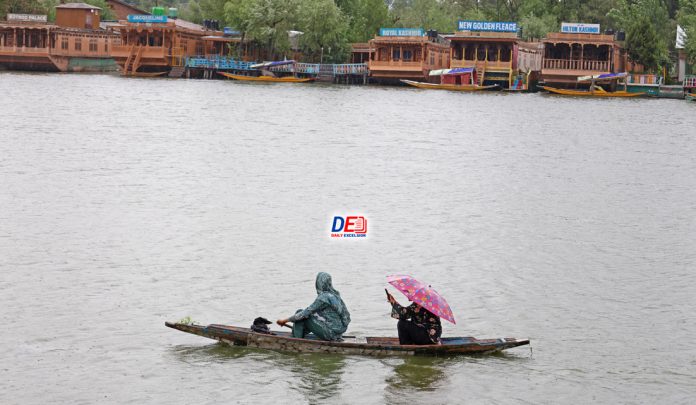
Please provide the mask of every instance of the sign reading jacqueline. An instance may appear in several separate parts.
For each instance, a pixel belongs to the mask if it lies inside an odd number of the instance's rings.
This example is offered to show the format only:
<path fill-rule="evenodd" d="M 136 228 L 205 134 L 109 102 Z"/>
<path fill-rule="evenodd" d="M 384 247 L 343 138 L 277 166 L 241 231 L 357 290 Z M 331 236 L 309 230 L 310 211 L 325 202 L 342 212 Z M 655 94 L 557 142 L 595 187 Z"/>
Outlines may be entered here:
<path fill-rule="evenodd" d="M 379 36 L 423 36 L 425 31 L 421 28 L 380 28 Z"/>
<path fill-rule="evenodd" d="M 161 15 L 162 16 L 154 15 L 128 15 L 127 21 L 131 23 L 166 23 L 168 20 L 167 16 Z"/>
<path fill-rule="evenodd" d="M 345 217 L 339 216 L 334 216 L 332 225 L 331 234 L 331 238 L 360 237 L 367 237 L 367 219 L 363 216 L 349 216 Z"/>
<path fill-rule="evenodd" d="M 458 20 L 458 31 L 474 31 L 497 32 L 517 32 L 518 28 L 516 22 L 493 22 L 470 20 Z"/>
<path fill-rule="evenodd" d="M 569 23 L 562 22 L 561 31 L 563 33 L 577 33 L 596 34 L 600 34 L 600 24 Z"/>

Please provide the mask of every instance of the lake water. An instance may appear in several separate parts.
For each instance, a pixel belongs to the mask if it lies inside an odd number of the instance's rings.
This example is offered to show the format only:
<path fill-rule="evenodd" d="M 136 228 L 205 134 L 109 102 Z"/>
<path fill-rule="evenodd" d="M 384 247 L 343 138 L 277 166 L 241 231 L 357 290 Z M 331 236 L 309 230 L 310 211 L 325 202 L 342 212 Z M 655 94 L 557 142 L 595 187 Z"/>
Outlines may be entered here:
<path fill-rule="evenodd" d="M 132 79 L 103 75 L 1 73 L 0 80 L 0 306 L 2 310 L 0 403 L 353 403 L 692 403 L 696 389 L 696 270 L 696 104 L 673 100 L 579 99 L 536 94 L 464 94 L 391 87 L 252 84 L 227 81 Z M 330 272 L 353 317 L 349 332 L 359 335 L 397 335 L 384 294 L 386 274 L 408 273 L 428 282 L 448 299 L 458 323 L 444 325 L 444 336 L 531 338 L 533 351 L 523 346 L 495 356 L 438 358 L 368 358 L 352 356 L 299 355 L 230 347 L 163 327 L 188 315 L 197 322 L 248 325 L 257 315 L 276 320 L 312 303 L 318 270 Z M 333 215 L 366 215 L 369 225 L 366 239 L 330 239 Z"/>

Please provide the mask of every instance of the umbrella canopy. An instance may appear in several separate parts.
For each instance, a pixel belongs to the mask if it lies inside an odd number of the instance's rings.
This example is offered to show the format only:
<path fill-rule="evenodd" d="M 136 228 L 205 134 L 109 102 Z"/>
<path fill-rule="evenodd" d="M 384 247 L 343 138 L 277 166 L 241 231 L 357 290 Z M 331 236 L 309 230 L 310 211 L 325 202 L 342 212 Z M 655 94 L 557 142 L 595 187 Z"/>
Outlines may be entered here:
<path fill-rule="evenodd" d="M 429 285 L 423 283 L 408 275 L 391 275 L 387 277 L 387 282 L 393 286 L 401 292 L 411 301 L 426 309 L 437 316 L 450 322 L 456 324 L 455 320 L 449 305 L 443 297 Z"/>

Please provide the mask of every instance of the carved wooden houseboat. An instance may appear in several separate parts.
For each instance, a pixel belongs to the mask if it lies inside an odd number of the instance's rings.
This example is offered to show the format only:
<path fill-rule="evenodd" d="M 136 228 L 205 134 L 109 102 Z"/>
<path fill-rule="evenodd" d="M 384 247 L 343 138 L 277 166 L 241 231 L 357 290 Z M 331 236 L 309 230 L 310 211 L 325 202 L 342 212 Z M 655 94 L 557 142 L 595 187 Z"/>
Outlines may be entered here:
<path fill-rule="evenodd" d="M 118 40 L 118 36 L 109 30 L 100 28 L 100 8 L 83 3 L 68 3 L 57 6 L 55 23 L 48 23 L 46 15 L 18 14 L 8 14 L 7 21 L 0 22 L 0 67 L 8 69 L 21 70 L 54 71 L 107 71 L 117 69 L 110 54 L 113 46 Z"/>
<path fill-rule="evenodd" d="M 369 41 L 368 48 L 370 52 L 368 66 L 372 79 L 379 82 L 396 83 L 402 79 L 407 79 L 421 81 L 430 81 L 429 71 L 449 67 L 449 42 L 434 31 L 430 31 L 426 34 L 422 29 L 402 28 L 381 28 L 378 36 Z"/>

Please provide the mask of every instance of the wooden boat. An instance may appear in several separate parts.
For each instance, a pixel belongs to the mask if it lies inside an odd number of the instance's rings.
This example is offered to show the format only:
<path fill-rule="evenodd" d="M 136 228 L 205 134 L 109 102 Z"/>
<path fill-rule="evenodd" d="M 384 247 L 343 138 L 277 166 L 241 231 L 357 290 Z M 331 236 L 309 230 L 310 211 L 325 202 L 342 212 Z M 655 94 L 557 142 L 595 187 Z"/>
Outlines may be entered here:
<path fill-rule="evenodd" d="M 696 93 L 687 93 L 686 96 L 686 100 L 689 101 L 696 101 Z"/>
<path fill-rule="evenodd" d="M 462 337 L 442 338 L 442 345 L 400 345 L 397 337 L 373 337 L 359 338 L 352 336 L 344 336 L 344 341 L 325 341 L 317 339 L 305 339 L 293 338 L 289 332 L 274 332 L 275 335 L 256 333 L 247 328 L 216 324 L 212 324 L 207 326 L 165 322 L 166 326 L 174 329 L 212 339 L 234 346 L 246 346 L 274 350 L 295 352 L 352 354 L 376 356 L 398 355 L 396 356 L 420 355 L 488 354 L 515 347 L 530 344 L 528 339 L 501 338 L 497 339 L 478 339 L 471 337 Z"/>
<path fill-rule="evenodd" d="M 478 91 L 492 89 L 498 87 L 498 85 L 488 85 L 484 86 L 465 84 L 467 85 L 447 84 L 436 84 L 432 83 L 420 82 L 408 80 L 400 80 L 401 82 L 411 86 L 423 89 L 435 89 L 455 91 Z"/>
<path fill-rule="evenodd" d="M 156 77 L 163 76 L 167 74 L 167 72 L 130 72 L 126 74 L 123 74 L 123 76 L 132 77 Z"/>
<path fill-rule="evenodd" d="M 408 80 L 400 80 L 401 82 L 411 86 L 423 89 L 435 89 L 455 91 L 478 91 L 496 88 L 498 85 L 483 86 L 478 84 L 478 75 L 475 68 L 472 67 L 468 68 L 458 68 L 433 70 L 429 72 L 429 76 L 440 76 L 440 83 L 438 84 Z"/>
<path fill-rule="evenodd" d="M 590 83 L 589 90 L 583 90 L 561 89 L 548 86 L 540 86 L 545 90 L 555 94 L 573 96 L 596 97 L 638 97 L 643 96 L 646 92 L 629 92 L 626 81 L 627 73 L 612 73 L 589 76 L 578 77 L 577 81 L 580 83 Z M 617 85 L 623 85 L 624 89 L 622 90 L 609 92 L 603 89 L 598 83 L 616 82 Z"/>
<path fill-rule="evenodd" d="M 625 91 L 608 92 L 603 90 L 599 92 L 596 88 L 594 91 L 584 90 L 579 90 L 561 89 L 548 86 L 540 86 L 545 90 L 551 93 L 570 96 L 600 97 L 638 97 L 643 95 L 646 93 L 633 93 Z"/>
<path fill-rule="evenodd" d="M 316 79 L 313 78 L 301 78 L 290 76 L 284 77 L 262 76 L 252 76 L 238 75 L 225 72 L 216 72 L 223 76 L 231 79 L 243 81 L 266 82 L 298 83 L 310 82 Z"/>

